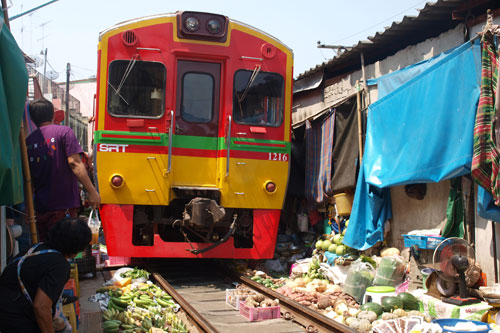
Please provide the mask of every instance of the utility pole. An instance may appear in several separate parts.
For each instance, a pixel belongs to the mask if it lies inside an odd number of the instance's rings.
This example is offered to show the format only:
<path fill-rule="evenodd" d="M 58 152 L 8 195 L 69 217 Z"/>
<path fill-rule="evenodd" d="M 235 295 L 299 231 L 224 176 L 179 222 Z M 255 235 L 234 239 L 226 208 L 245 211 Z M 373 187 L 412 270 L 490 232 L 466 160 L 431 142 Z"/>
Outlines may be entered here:
<path fill-rule="evenodd" d="M 4 15 L 4 21 L 8 29 L 9 28 L 10 30 L 10 22 L 7 9 L 7 5 L 6 0 L 1 0 L 2 5 L 1 10 L 3 11 Z"/>
<path fill-rule="evenodd" d="M 326 45 L 321 43 L 321 41 L 317 41 L 317 48 L 322 48 L 335 50 L 337 54 L 338 57 L 342 52 L 347 51 L 351 49 L 351 47 L 347 47 L 340 45 Z"/>
<path fill-rule="evenodd" d="M 69 123 L 69 85 L 71 68 L 70 63 L 67 63 L 67 75 L 66 82 L 65 101 L 65 125 L 67 126 L 71 125 Z"/>
<path fill-rule="evenodd" d="M 44 96 L 48 89 L 46 89 L 45 85 L 48 84 L 46 77 L 46 72 L 47 54 L 47 49 L 46 47 L 44 53 L 42 50 L 42 52 L 44 55 L 44 64 L 43 77 L 43 81 L 44 83 L 42 87 L 42 96 L 43 94 Z"/>

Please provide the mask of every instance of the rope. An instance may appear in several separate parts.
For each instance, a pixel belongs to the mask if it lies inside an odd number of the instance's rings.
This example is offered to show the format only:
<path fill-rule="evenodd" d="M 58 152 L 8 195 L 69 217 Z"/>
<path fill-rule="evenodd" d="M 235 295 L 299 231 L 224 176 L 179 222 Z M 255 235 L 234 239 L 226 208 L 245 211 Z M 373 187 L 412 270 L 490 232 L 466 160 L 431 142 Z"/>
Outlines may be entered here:
<path fill-rule="evenodd" d="M 23 215 L 27 217 L 29 217 L 29 215 L 12 207 L 11 206 L 7 206 L 5 207 L 13 211 Z"/>

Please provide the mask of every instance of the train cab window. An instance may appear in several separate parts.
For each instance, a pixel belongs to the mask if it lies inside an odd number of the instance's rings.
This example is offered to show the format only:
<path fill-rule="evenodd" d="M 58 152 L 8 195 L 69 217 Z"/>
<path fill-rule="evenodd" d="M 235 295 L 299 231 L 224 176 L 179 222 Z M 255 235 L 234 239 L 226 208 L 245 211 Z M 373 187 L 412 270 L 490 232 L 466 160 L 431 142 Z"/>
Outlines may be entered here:
<path fill-rule="evenodd" d="M 211 75 L 204 73 L 195 73 L 191 72 L 184 75 L 182 82 L 182 99 L 181 114 L 184 121 L 200 123 L 209 123 L 212 119 L 213 112 L 214 88 L 214 79 Z"/>
<path fill-rule="evenodd" d="M 162 63 L 131 60 L 114 60 L 109 67 L 108 92 L 108 110 L 111 115 L 121 117 L 157 118 L 162 116 L 165 102 L 165 93 L 166 71 L 165 67 Z"/>
<path fill-rule="evenodd" d="M 284 82 L 282 76 L 276 73 L 260 72 L 260 67 L 253 71 L 249 70 L 240 70 L 236 72 L 234 79 L 233 104 L 233 115 L 235 122 L 242 124 L 266 126 L 279 126 L 283 118 L 283 102 Z"/>

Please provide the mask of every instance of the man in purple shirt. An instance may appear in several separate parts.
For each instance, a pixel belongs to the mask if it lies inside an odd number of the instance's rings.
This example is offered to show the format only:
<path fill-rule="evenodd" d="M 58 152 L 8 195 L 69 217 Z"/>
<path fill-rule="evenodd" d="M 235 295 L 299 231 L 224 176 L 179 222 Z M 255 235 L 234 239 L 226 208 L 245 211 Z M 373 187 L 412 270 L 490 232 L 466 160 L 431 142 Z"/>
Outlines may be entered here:
<path fill-rule="evenodd" d="M 83 152 L 72 129 L 66 126 L 57 125 L 53 124 L 54 114 L 54 108 L 52 102 L 42 98 L 31 102 L 29 106 L 30 117 L 38 128 L 27 137 L 26 141 L 31 173 L 35 191 L 35 207 L 37 219 L 37 228 L 40 241 L 45 241 L 49 230 L 61 219 L 68 214 L 72 217 L 76 217 L 80 203 L 80 193 L 78 187 L 79 180 L 89 193 L 89 202 L 93 208 L 98 208 L 101 200 L 100 196 L 90 179 L 79 154 Z"/>

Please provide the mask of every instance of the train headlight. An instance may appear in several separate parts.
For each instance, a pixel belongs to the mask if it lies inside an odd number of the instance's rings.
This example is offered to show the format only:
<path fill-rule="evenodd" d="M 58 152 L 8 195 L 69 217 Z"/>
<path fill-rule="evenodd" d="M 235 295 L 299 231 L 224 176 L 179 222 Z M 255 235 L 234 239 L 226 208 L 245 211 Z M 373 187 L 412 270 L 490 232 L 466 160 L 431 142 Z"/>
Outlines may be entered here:
<path fill-rule="evenodd" d="M 124 180 L 122 176 L 118 174 L 113 174 L 110 179 L 110 183 L 113 188 L 118 188 L 122 187 L 125 181 Z"/>
<path fill-rule="evenodd" d="M 200 23 L 198 19 L 195 17 L 191 16 L 187 18 L 186 19 L 184 24 L 186 29 L 191 32 L 195 32 L 199 29 L 200 25 Z"/>
<path fill-rule="evenodd" d="M 212 18 L 213 19 L 209 19 L 207 23 L 207 28 L 208 32 L 215 35 L 220 33 L 222 30 L 222 25 L 220 21 L 216 19 Z"/>
<path fill-rule="evenodd" d="M 266 183 L 265 181 L 264 187 L 265 191 L 269 193 L 270 194 L 274 194 L 276 192 L 277 188 L 277 187 L 275 183 L 271 181 L 267 181 Z"/>

